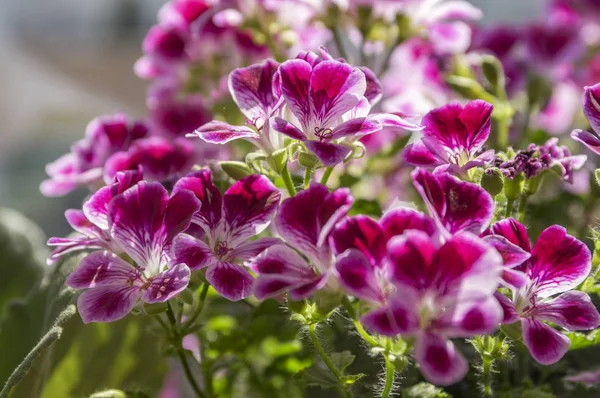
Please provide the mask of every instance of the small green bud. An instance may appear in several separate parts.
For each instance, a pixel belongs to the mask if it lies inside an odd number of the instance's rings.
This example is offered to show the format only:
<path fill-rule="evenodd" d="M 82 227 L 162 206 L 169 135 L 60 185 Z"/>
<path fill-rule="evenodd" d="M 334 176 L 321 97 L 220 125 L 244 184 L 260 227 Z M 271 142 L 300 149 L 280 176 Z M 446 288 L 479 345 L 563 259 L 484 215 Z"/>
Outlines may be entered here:
<path fill-rule="evenodd" d="M 481 185 L 490 195 L 495 196 L 502 192 L 504 187 L 503 179 L 501 175 L 499 175 L 497 171 L 494 171 L 490 174 L 484 173 L 481 179 Z"/>
<path fill-rule="evenodd" d="M 494 89 L 496 95 L 504 91 L 505 83 L 504 70 L 502 65 L 496 57 L 489 55 L 483 56 L 481 65 L 483 73 L 486 79 Z"/>
<path fill-rule="evenodd" d="M 513 340 L 520 340 L 522 337 L 522 330 L 521 323 L 519 322 L 515 322 L 515 323 L 504 325 L 501 326 L 500 329 L 506 336 Z"/>
<path fill-rule="evenodd" d="M 310 153 L 304 152 L 298 152 L 298 163 L 303 167 L 312 169 L 316 168 L 319 163 L 319 162 L 318 158 L 314 155 Z"/>
<path fill-rule="evenodd" d="M 483 99 L 489 102 L 496 102 L 494 97 L 485 91 L 483 87 L 475 80 L 471 78 L 458 76 L 450 76 L 446 78 L 446 82 L 450 88 L 462 96 L 468 99 Z"/>
<path fill-rule="evenodd" d="M 521 194 L 523 190 L 524 186 L 525 179 L 521 172 L 512 179 L 506 179 L 504 186 L 504 191 L 506 196 L 508 200 L 512 200 L 513 201 L 517 199 Z"/>
<path fill-rule="evenodd" d="M 166 302 L 161 302 L 163 303 L 144 303 L 143 306 L 144 312 L 149 315 L 154 315 L 162 313 L 167 311 L 168 306 Z"/>
<path fill-rule="evenodd" d="M 541 76 L 535 75 L 529 77 L 527 84 L 527 92 L 529 104 L 530 108 L 537 105 L 538 107 L 543 108 L 550 98 L 552 94 L 552 87 L 547 80 Z"/>
<path fill-rule="evenodd" d="M 294 313 L 301 314 L 306 310 L 307 304 L 306 300 L 294 301 L 289 298 L 288 297 L 287 302 L 288 308 Z"/>
<path fill-rule="evenodd" d="M 272 169 L 280 175 L 283 170 L 287 164 L 288 156 L 287 152 L 287 148 L 283 148 L 276 151 L 271 154 L 267 159 L 267 161 Z"/>
<path fill-rule="evenodd" d="M 237 181 L 249 175 L 253 174 L 251 169 L 246 163 L 235 161 L 221 161 L 220 165 L 224 172 L 230 177 Z"/>

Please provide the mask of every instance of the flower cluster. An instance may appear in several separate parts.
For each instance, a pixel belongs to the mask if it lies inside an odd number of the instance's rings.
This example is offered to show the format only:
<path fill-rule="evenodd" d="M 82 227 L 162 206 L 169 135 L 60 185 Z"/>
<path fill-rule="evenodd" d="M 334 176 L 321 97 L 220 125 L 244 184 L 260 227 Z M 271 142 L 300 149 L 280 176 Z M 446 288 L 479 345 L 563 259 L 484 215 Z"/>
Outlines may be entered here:
<path fill-rule="evenodd" d="M 560 361 L 570 348 L 569 332 L 599 328 L 600 316 L 589 295 L 600 272 L 584 240 L 589 222 L 567 221 L 563 227 L 530 211 L 544 171 L 554 169 L 562 176 L 553 191 L 561 192 L 562 180 L 572 183 L 580 172 L 588 181 L 587 155 L 571 154 L 576 141 L 563 141 L 547 124 L 557 105 L 561 85 L 581 82 L 572 62 L 584 52 L 579 21 L 595 25 L 583 1 L 556 1 L 548 23 L 534 23 L 522 32 L 506 28 L 482 29 L 467 25 L 480 17 L 480 11 L 464 1 L 354 1 L 302 2 L 174 0 L 165 5 L 143 43 L 144 55 L 135 66 L 139 75 L 153 80 L 148 100 L 149 122 L 131 122 L 123 115 L 95 120 L 71 152 L 47 167 L 50 178 L 40 187 L 47 196 L 63 195 L 81 185 L 91 190 L 81 209 L 69 209 L 64 216 L 76 232 L 64 238 L 51 238 L 50 264 L 75 251 L 89 251 L 65 283 L 81 291 L 77 306 L 84 322 L 111 322 L 137 309 L 171 322 L 170 340 L 204 328 L 198 320 L 209 288 L 226 301 L 253 303 L 271 298 L 286 303 L 294 319 L 308 329 L 313 343 L 343 394 L 361 378 L 348 376 L 329 359 L 314 330 L 343 308 L 374 353 L 383 353 L 388 374 L 383 392 L 392 390 L 394 373 L 414 362 L 427 382 L 447 387 L 466 378 L 472 355 L 465 355 L 465 341 L 481 354 L 488 389 L 493 361 L 508 359 L 506 338 L 525 346 L 533 359 L 544 366 Z M 575 130 L 571 136 L 600 155 L 600 84 L 585 88 L 583 111 L 594 132 Z M 286 21 L 291 4 L 308 12 L 299 21 Z M 513 47 L 529 48 L 530 58 L 520 58 Z M 519 109 L 519 95 L 525 94 L 528 108 Z M 561 133 L 573 123 L 573 117 L 559 129 Z M 281 23 L 269 25 L 270 18 L 281 18 Z M 593 197 L 583 204 L 593 210 Z M 183 350 L 180 340 L 173 347 Z"/>

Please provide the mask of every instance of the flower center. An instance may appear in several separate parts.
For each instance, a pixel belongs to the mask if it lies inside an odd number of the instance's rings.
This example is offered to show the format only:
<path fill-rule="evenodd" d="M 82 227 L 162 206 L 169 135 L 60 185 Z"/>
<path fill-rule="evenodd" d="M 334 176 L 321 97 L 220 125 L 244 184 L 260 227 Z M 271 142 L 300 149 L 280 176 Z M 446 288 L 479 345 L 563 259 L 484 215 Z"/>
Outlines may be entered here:
<path fill-rule="evenodd" d="M 233 251 L 233 248 L 228 248 L 227 242 L 225 241 L 221 241 L 216 243 L 213 250 L 216 256 L 220 259 L 221 259 L 230 252 Z"/>
<path fill-rule="evenodd" d="M 332 136 L 332 128 L 316 127 L 314 128 L 315 134 L 315 136 L 319 138 L 320 142 L 326 139 L 330 139 Z"/>

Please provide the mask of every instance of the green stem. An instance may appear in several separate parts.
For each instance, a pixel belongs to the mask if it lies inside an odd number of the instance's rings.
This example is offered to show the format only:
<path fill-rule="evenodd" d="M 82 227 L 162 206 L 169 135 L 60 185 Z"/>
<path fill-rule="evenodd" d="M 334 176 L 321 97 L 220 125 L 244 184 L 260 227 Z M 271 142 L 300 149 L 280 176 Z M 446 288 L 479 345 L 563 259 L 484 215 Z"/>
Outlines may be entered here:
<path fill-rule="evenodd" d="M 395 367 L 392 361 L 390 361 L 387 355 L 384 355 L 385 362 L 386 366 L 386 379 L 384 389 L 381 396 L 383 398 L 388 398 L 392 390 L 394 377 Z"/>
<path fill-rule="evenodd" d="M 482 376 L 483 390 L 485 397 L 492 397 L 492 390 L 491 386 L 492 382 L 491 371 L 493 361 L 488 359 L 483 358 L 483 371 Z"/>
<path fill-rule="evenodd" d="M 179 359 L 181 363 L 188 382 L 198 398 L 204 398 L 205 396 L 200 389 L 196 381 L 193 376 L 187 360 L 185 354 L 182 344 L 182 337 L 179 332 L 175 315 L 169 302 L 167 302 L 167 317 L 169 321 L 173 335 L 173 343 L 175 346 Z"/>
<path fill-rule="evenodd" d="M 505 218 L 507 218 L 511 217 L 512 213 L 512 209 L 514 201 L 514 199 L 507 199 L 505 215 Z"/>
<path fill-rule="evenodd" d="M 498 134 L 497 135 L 497 142 L 498 148 L 502 150 L 507 148 L 508 144 L 508 139 L 510 124 L 510 119 L 506 118 L 502 118 L 497 121 Z"/>
<path fill-rule="evenodd" d="M 203 282 L 202 289 L 199 298 L 199 302 L 194 312 L 191 316 L 185 323 L 183 326 L 183 330 L 186 330 L 192 326 L 196 320 L 200 315 L 203 309 L 205 302 L 206 297 L 210 286 L 208 282 Z"/>
<path fill-rule="evenodd" d="M 379 342 L 374 338 L 364 329 L 362 325 L 358 319 L 353 319 L 353 321 L 355 328 L 359 334 L 369 345 L 374 346 L 380 346 Z"/>
<path fill-rule="evenodd" d="M 305 171 L 304 180 L 304 189 L 307 189 L 309 186 L 311 179 L 312 172 L 312 168 L 308 167 L 307 167 Z"/>
<path fill-rule="evenodd" d="M 321 358 L 327 367 L 336 378 L 340 386 L 340 390 L 345 397 L 349 396 L 348 391 L 345 387 L 343 383 L 343 375 L 331 361 L 327 354 L 320 343 L 317 335 L 315 330 L 316 326 L 314 323 L 309 326 L 309 333 L 314 347 Z"/>
<path fill-rule="evenodd" d="M 529 199 L 529 195 L 522 195 L 519 205 L 518 210 L 518 214 L 519 222 L 523 224 L 524 224 L 525 220 L 526 207 L 528 199 Z"/>
<path fill-rule="evenodd" d="M 287 166 L 286 164 L 281 172 L 281 176 L 285 184 L 287 189 L 290 196 L 294 196 L 296 195 L 296 191 L 291 175 Z"/>
<path fill-rule="evenodd" d="M 329 168 L 326 168 L 324 173 L 321 179 L 320 183 L 326 185 L 328 181 L 331 174 L 332 174 L 333 168 L 331 167 L 327 167 Z"/>

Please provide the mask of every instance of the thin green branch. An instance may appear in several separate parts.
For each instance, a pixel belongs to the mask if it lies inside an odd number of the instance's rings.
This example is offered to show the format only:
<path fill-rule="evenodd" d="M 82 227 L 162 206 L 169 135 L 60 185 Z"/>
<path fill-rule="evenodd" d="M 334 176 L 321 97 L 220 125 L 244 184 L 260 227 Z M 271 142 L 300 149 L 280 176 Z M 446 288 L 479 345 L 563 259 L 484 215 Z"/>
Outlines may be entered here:
<path fill-rule="evenodd" d="M 388 398 L 392 390 L 394 377 L 395 367 L 393 362 L 389 360 L 388 356 L 384 355 L 385 362 L 386 366 L 386 379 L 384 389 L 383 389 L 381 397 L 384 398 Z"/>
<path fill-rule="evenodd" d="M 331 174 L 332 174 L 333 168 L 331 167 L 327 167 L 329 168 L 326 168 L 324 173 L 322 177 L 320 183 L 326 185 L 328 181 Z"/>
<path fill-rule="evenodd" d="M 338 381 L 340 392 L 346 397 L 350 396 L 348 390 L 342 381 L 344 377 L 340 370 L 334 365 L 322 346 L 319 341 L 315 330 L 316 326 L 314 323 L 309 326 L 309 333 L 314 347 L 321 358 L 327 367 L 335 377 Z"/>
<path fill-rule="evenodd" d="M 292 197 L 296 195 L 296 190 L 291 175 L 287 166 L 286 164 L 281 172 L 281 176 L 285 184 L 289 194 Z"/>

